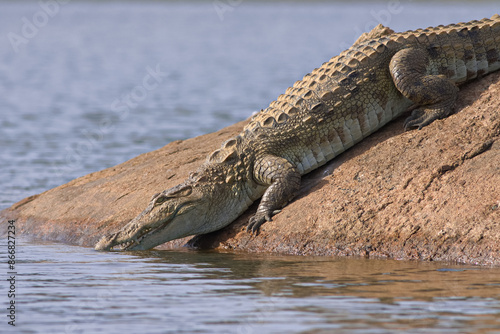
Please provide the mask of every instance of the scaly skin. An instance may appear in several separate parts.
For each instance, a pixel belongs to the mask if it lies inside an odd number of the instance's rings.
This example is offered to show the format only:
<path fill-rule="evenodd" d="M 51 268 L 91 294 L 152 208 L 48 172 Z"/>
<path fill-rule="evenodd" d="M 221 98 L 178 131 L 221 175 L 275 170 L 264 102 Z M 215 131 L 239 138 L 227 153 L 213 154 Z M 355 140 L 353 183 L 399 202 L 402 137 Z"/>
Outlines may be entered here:
<path fill-rule="evenodd" d="M 363 34 L 353 46 L 297 82 L 267 108 L 254 116 L 241 134 L 227 141 L 207 158 L 206 162 L 183 183 L 154 196 L 146 209 L 116 233 L 103 237 L 96 246 L 97 250 L 125 249 L 130 250 L 149 249 L 173 239 L 215 231 L 228 225 L 247 209 L 252 202 L 262 197 L 256 214 L 250 219 L 247 230 L 257 234 L 260 227 L 290 201 L 299 189 L 301 176 L 324 164 L 411 108 L 413 112 L 405 122 L 405 128 L 421 128 L 440 118 L 446 117 L 452 112 L 458 92 L 458 85 L 500 69 L 500 16 L 496 15 L 490 19 L 397 33 L 380 25 L 369 33 Z"/>

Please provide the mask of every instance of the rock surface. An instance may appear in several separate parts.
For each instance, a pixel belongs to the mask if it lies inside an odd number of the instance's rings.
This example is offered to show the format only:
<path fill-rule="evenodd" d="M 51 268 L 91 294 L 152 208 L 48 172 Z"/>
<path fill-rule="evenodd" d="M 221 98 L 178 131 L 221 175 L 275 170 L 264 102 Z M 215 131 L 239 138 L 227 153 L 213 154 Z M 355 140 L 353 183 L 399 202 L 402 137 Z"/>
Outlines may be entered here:
<path fill-rule="evenodd" d="M 303 178 L 303 187 L 295 200 L 263 227 L 259 236 L 251 236 L 242 230 L 248 218 L 256 209 L 256 204 L 231 225 L 220 231 L 207 235 L 173 241 L 158 247 L 165 249 L 180 247 L 186 243 L 194 247 L 231 249 L 253 252 L 269 252 L 310 255 L 351 255 L 403 259 L 442 260 L 473 264 L 500 265 L 500 72 L 462 87 L 456 114 L 435 122 L 421 130 L 404 132 L 402 124 L 404 117 L 395 121 L 321 168 Z M 239 132 L 247 122 L 241 122 L 214 133 L 182 141 L 173 142 L 158 150 L 144 154 L 114 167 L 84 176 L 38 195 L 31 196 L 0 212 L 0 228 L 5 232 L 8 219 L 16 219 L 17 235 L 92 247 L 102 235 L 116 231 L 145 208 L 152 195 L 179 183 L 225 140 Z"/>

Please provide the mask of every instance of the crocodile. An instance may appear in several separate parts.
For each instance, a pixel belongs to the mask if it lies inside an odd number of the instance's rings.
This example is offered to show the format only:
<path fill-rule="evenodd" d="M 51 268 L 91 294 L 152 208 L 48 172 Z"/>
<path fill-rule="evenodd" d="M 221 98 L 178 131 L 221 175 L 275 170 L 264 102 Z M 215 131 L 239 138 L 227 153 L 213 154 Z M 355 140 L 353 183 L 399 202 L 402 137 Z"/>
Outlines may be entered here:
<path fill-rule="evenodd" d="M 302 176 L 331 160 L 406 111 L 409 115 L 404 122 L 405 130 L 416 128 L 420 129 L 439 119 L 445 118 L 453 112 L 460 85 L 500 69 L 500 16 L 496 14 L 490 18 L 397 33 L 381 25 L 363 35 L 349 48 L 296 82 L 266 108 L 253 116 L 240 134 L 224 142 L 219 149 L 210 154 L 199 169 L 191 173 L 183 183 L 154 195 L 146 209 L 115 233 L 103 236 L 94 248 L 98 250 L 146 250 L 174 239 L 216 231 L 230 224 L 261 197 L 256 213 L 250 218 L 246 229 L 248 233 L 258 234 L 260 226 L 280 212 L 299 190 Z"/>

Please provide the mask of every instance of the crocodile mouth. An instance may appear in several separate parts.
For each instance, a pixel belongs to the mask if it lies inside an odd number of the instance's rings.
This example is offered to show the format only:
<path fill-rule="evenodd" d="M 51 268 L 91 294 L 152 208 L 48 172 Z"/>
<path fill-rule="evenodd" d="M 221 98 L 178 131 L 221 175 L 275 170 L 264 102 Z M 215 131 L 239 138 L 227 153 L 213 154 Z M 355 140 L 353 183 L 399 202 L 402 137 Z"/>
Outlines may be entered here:
<path fill-rule="evenodd" d="M 139 250 L 143 249 L 134 249 L 140 246 L 143 240 L 157 233 L 158 231 L 163 229 L 169 222 L 164 223 L 155 228 L 144 228 L 140 236 L 131 239 L 126 241 L 120 242 L 114 245 L 109 248 L 110 251 L 122 251 Z"/>
<path fill-rule="evenodd" d="M 128 250 L 134 245 L 138 244 L 138 241 L 134 240 L 130 240 L 125 242 L 124 242 L 114 245 L 109 248 L 109 251 L 124 251 Z"/>
<path fill-rule="evenodd" d="M 160 220 L 155 222 L 143 222 L 141 228 L 140 225 L 141 214 L 128 224 L 134 226 L 128 229 L 127 225 L 120 231 L 113 235 L 109 236 L 107 242 L 98 243 L 96 249 L 100 250 L 117 251 L 127 251 L 146 250 L 173 239 L 168 237 L 162 240 L 161 235 L 165 233 L 168 229 L 169 224 L 177 217 L 184 214 L 194 207 L 190 201 L 181 205 L 163 221 Z"/>

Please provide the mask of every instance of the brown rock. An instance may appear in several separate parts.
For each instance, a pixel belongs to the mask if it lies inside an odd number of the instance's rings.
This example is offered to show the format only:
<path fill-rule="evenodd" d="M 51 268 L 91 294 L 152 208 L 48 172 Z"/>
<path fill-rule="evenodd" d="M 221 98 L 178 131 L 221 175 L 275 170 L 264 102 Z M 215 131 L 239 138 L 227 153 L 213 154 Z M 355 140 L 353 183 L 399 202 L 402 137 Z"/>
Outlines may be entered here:
<path fill-rule="evenodd" d="M 401 118 L 365 140 L 327 165 L 303 178 L 302 190 L 291 204 L 262 227 L 260 235 L 252 236 L 242 230 L 250 214 L 256 210 L 256 204 L 231 225 L 220 231 L 191 239 L 190 245 L 206 248 L 220 248 L 246 251 L 312 255 L 350 255 L 404 259 L 441 260 L 467 263 L 500 265 L 500 73 L 496 73 L 463 87 L 457 106 L 459 112 L 443 120 L 437 121 L 419 131 L 404 132 Z M 144 209 L 152 195 L 180 182 L 203 161 L 208 153 L 219 147 L 222 142 L 240 131 L 247 122 L 241 122 L 215 133 L 171 143 L 160 149 L 137 157 L 115 167 L 87 175 L 38 195 L 29 197 L 0 212 L 0 225 L 6 225 L 8 219 L 16 219 L 17 234 L 92 247 L 102 235 L 117 230 Z M 189 238 L 163 244 L 160 248 L 175 248 L 183 245 Z"/>

